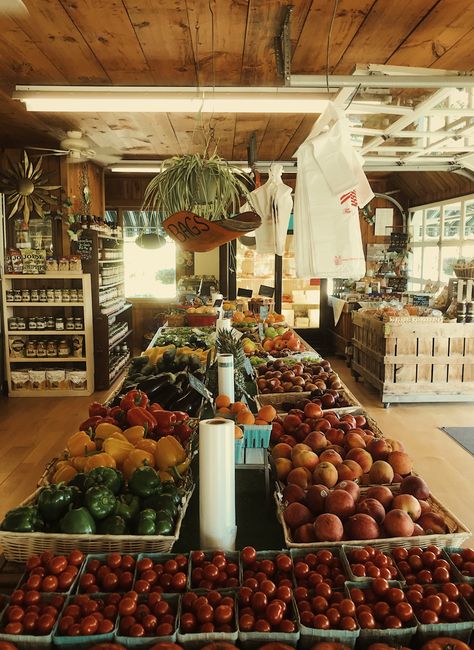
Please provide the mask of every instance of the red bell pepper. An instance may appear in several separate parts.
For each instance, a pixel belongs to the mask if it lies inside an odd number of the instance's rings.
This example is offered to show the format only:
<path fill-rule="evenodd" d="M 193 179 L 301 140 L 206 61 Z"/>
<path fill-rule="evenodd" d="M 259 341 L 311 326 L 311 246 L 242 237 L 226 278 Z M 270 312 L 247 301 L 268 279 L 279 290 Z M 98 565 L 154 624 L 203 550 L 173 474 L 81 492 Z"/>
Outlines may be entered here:
<path fill-rule="evenodd" d="M 109 416 L 115 419 L 119 424 L 120 425 L 125 422 L 126 414 L 126 413 L 120 406 L 116 406 L 111 408 L 109 412 Z"/>
<path fill-rule="evenodd" d="M 183 444 L 187 442 L 191 435 L 192 431 L 191 427 L 189 427 L 186 423 L 182 422 L 176 424 L 173 429 L 173 435 L 179 439 Z"/>
<path fill-rule="evenodd" d="M 105 417 L 109 415 L 109 408 L 106 406 L 96 401 L 89 405 L 89 416 L 92 417 L 96 416 Z"/>
<path fill-rule="evenodd" d="M 157 403 L 149 403 L 146 408 L 147 408 L 148 411 L 152 413 L 155 413 L 159 411 L 163 411 L 164 409 Z"/>
<path fill-rule="evenodd" d="M 160 410 L 162 411 L 156 411 L 154 414 L 157 424 L 157 428 L 160 432 L 164 429 L 168 429 L 174 426 L 176 422 L 176 416 L 174 412 L 170 411 Z"/>
<path fill-rule="evenodd" d="M 149 398 L 145 392 L 138 390 L 131 390 L 123 397 L 120 403 L 121 408 L 126 411 L 134 407 L 146 407 L 149 402 Z"/>
<path fill-rule="evenodd" d="M 103 420 L 102 416 L 97 415 L 95 416 L 90 417 L 80 424 L 79 429 L 81 431 L 89 432 L 89 430 L 95 431 L 96 426 Z"/>
<path fill-rule="evenodd" d="M 146 408 L 136 406 L 131 408 L 127 412 L 127 421 L 130 426 L 143 426 L 145 429 L 145 436 L 150 432 L 152 432 L 157 426 L 157 422 L 155 418 L 154 414 L 150 413 Z"/>
<path fill-rule="evenodd" d="M 189 416 L 187 413 L 180 411 L 173 411 L 176 417 L 176 423 L 180 423 L 185 422 L 188 420 L 189 420 Z"/>

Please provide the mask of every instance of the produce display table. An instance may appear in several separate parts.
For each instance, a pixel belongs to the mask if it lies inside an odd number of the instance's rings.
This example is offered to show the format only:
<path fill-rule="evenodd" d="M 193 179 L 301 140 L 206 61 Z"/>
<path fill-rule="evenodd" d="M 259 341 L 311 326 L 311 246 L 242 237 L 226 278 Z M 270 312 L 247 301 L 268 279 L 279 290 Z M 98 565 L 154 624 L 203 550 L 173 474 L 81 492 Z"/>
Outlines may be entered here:
<path fill-rule="evenodd" d="M 380 391 L 381 400 L 386 408 L 393 402 L 457 402 L 474 401 L 474 324 L 466 324 L 435 322 L 421 318 L 406 322 L 385 322 L 366 316 L 359 312 L 353 312 L 353 353 L 351 368 L 356 379 L 360 376 Z"/>

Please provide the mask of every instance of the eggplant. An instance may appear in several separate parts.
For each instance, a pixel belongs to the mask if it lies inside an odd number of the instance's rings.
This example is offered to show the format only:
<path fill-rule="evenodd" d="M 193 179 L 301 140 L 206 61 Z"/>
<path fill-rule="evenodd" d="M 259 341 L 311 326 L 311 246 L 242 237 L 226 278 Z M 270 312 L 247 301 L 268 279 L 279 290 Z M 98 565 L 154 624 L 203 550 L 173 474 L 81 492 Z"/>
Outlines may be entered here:
<path fill-rule="evenodd" d="M 164 386 L 160 386 L 153 391 L 147 394 L 149 398 L 152 403 L 158 403 L 163 409 L 167 410 L 171 404 L 174 406 L 174 402 L 180 399 L 183 393 L 181 389 L 177 385 L 173 384 L 169 384 Z"/>
<path fill-rule="evenodd" d="M 193 389 L 189 389 L 179 400 L 175 402 L 173 406 L 173 410 L 182 411 L 186 413 L 191 416 L 196 416 L 198 413 L 202 403 L 202 396 Z"/>

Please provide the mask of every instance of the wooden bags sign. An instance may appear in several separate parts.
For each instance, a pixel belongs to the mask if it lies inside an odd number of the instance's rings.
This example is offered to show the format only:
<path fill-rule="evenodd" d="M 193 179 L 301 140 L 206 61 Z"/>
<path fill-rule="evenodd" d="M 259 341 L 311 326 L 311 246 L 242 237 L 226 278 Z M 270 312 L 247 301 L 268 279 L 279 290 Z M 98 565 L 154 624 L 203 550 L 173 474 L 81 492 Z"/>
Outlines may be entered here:
<path fill-rule="evenodd" d="M 183 250 L 193 252 L 207 252 L 258 228 L 261 224 L 261 217 L 256 212 L 245 212 L 228 219 L 223 219 L 216 221 L 210 221 L 191 212 L 183 211 L 172 215 L 163 222 L 163 227 L 166 232 Z"/>

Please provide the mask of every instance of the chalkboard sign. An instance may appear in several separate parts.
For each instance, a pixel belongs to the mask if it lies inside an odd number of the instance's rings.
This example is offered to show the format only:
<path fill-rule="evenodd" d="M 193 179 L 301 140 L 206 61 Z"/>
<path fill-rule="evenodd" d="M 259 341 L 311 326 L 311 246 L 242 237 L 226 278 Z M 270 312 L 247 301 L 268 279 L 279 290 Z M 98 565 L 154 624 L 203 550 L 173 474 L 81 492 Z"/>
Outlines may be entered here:
<path fill-rule="evenodd" d="M 251 298 L 253 294 L 253 291 L 250 289 L 238 288 L 237 292 L 237 296 L 240 297 L 244 297 Z"/>
<path fill-rule="evenodd" d="M 214 302 L 213 307 L 219 309 L 221 307 L 223 303 L 223 299 L 216 299 Z"/>
<path fill-rule="evenodd" d="M 274 294 L 275 289 L 272 287 L 264 285 L 260 285 L 259 291 L 259 295 L 261 296 L 268 297 L 272 298 Z"/>
<path fill-rule="evenodd" d="M 85 238 L 79 238 L 76 244 L 77 253 L 83 261 L 88 261 L 92 260 L 93 248 L 93 243 L 91 239 Z"/>
<path fill-rule="evenodd" d="M 195 390 L 204 397 L 207 401 L 212 402 L 212 396 L 210 392 L 204 384 L 193 375 L 190 373 L 188 373 L 189 386 Z"/>
<path fill-rule="evenodd" d="M 267 319 L 269 311 L 269 306 L 267 305 L 265 306 L 260 306 L 259 311 L 260 319 L 263 321 Z"/>
<path fill-rule="evenodd" d="M 407 285 L 407 277 L 389 277 L 387 280 L 389 286 L 392 290 L 394 292 L 400 293 L 406 291 Z"/>
<path fill-rule="evenodd" d="M 431 296 L 427 295 L 426 295 L 417 294 L 413 295 L 413 306 L 429 307 L 430 297 Z"/>
<path fill-rule="evenodd" d="M 396 233 L 392 232 L 390 236 L 390 244 L 387 252 L 402 252 L 406 250 L 408 241 L 408 235 L 405 233 Z"/>

